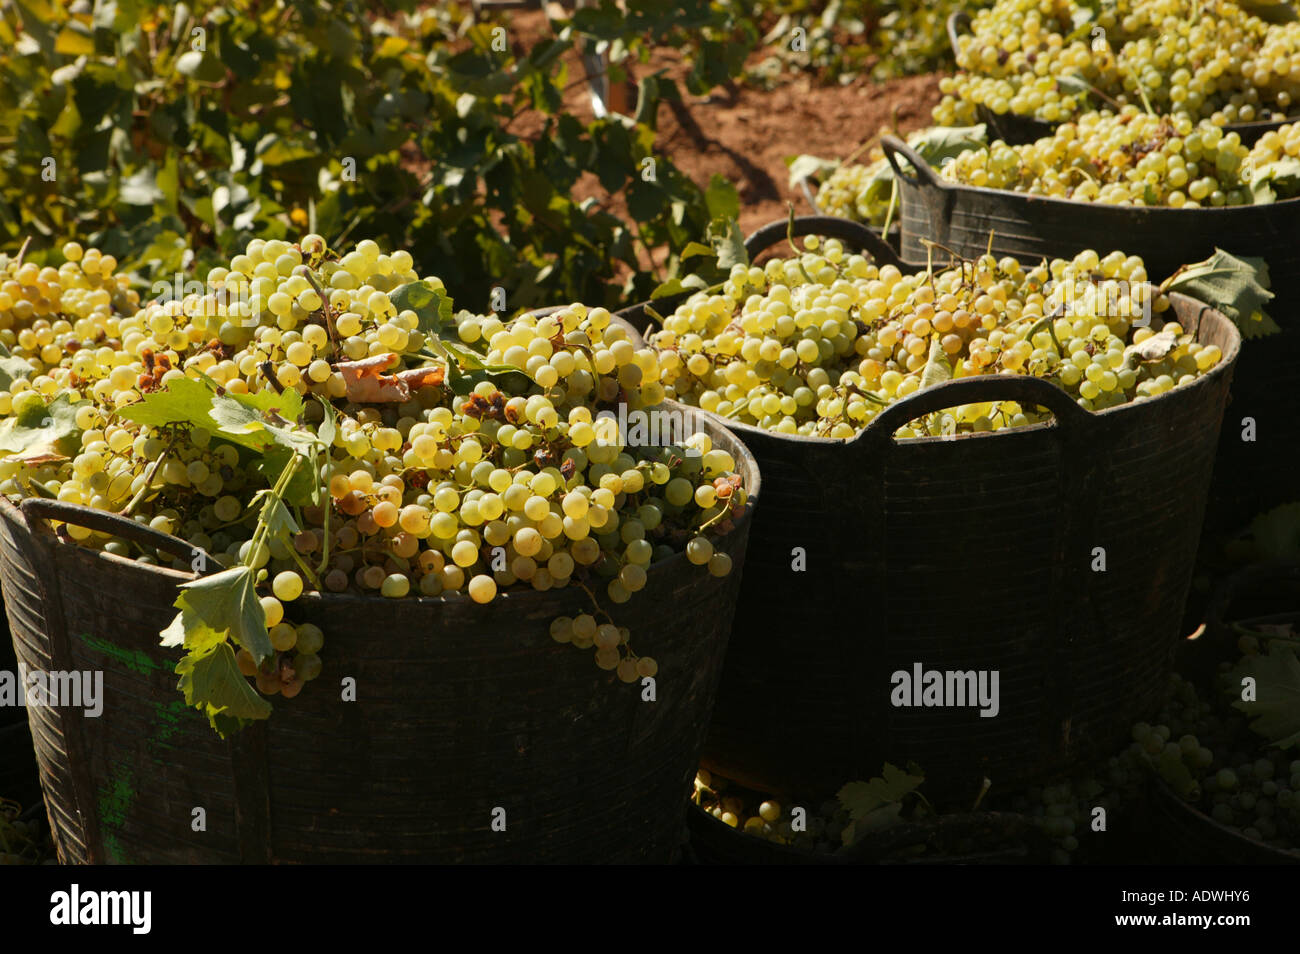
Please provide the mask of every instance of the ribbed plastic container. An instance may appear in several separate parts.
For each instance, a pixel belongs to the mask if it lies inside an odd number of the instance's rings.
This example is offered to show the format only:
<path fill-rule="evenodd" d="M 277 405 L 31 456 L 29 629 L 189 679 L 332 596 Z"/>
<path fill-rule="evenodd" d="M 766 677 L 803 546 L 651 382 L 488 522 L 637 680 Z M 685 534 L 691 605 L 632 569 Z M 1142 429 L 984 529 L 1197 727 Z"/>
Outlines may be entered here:
<path fill-rule="evenodd" d="M 105 513 L 33 498 L 19 508 L 0 498 L 0 574 L 18 656 L 30 669 L 104 672 L 103 716 L 93 719 L 77 708 L 28 709 L 56 847 L 66 863 L 308 862 L 323 863 L 466 862 L 670 862 L 681 848 L 686 807 L 727 641 L 760 479 L 753 457 L 725 429 L 703 420 L 699 425 L 734 456 L 753 501 L 717 545 L 735 561 L 731 576 L 716 579 L 679 555 L 651 568 L 646 588 L 616 610 L 616 620 L 632 629 L 634 648 L 659 660 L 654 702 L 595 666 L 591 654 L 551 640 L 550 620 L 584 611 L 587 602 L 580 588 L 504 594 L 485 606 L 463 597 L 392 599 L 333 594 L 303 596 L 288 607 L 291 620 L 318 624 L 325 632 L 324 673 L 293 699 L 275 698 L 271 717 L 222 742 L 176 690 L 176 651 L 159 648 L 159 630 L 171 620 L 177 585 L 192 576 L 79 547 L 51 533 L 50 519 L 97 525 L 189 559 L 190 545 Z M 355 679 L 355 701 L 341 701 L 343 679 Z M 206 830 L 191 827 L 197 807 L 206 813 Z"/>
<path fill-rule="evenodd" d="M 1183 265 L 1207 260 L 1217 247 L 1238 256 L 1261 256 L 1268 264 L 1275 298 L 1265 307 L 1281 328 L 1281 333 L 1244 343 L 1219 453 L 1220 462 L 1213 489 L 1211 512 L 1216 529 L 1233 531 L 1261 509 L 1291 499 L 1289 488 L 1276 478 L 1300 445 L 1300 197 L 1262 206 L 1198 209 L 1117 206 L 1073 201 L 961 185 L 944 180 L 900 140 L 886 136 L 882 145 L 897 171 L 903 158 L 917 174 L 898 172 L 902 193 L 902 259 L 914 265 L 926 263 L 927 251 L 921 240 L 930 239 L 960 255 L 975 258 L 991 247 L 995 255 L 1010 255 L 1026 262 L 1073 255 L 1090 248 L 1104 255 L 1115 248 L 1142 257 L 1152 281 L 1161 281 Z"/>
<path fill-rule="evenodd" d="M 1171 667 L 1196 553 L 1218 433 L 1240 338 L 1226 317 L 1177 294 L 1172 307 L 1187 329 L 1225 353 L 1221 365 L 1194 383 L 1153 399 L 1091 414 L 1046 380 L 1011 374 L 957 379 L 919 392 L 885 409 L 851 441 L 790 437 L 726 421 L 756 456 L 764 478 L 764 504 L 755 521 L 734 629 L 702 764 L 759 791 L 833 791 L 847 779 L 876 777 L 884 762 L 916 761 L 925 772 L 928 796 L 969 800 L 987 775 L 1001 791 L 1047 778 L 1085 759 L 1109 754 L 1154 707 Z M 916 417 L 961 404 L 998 400 L 1037 404 L 1054 412 L 1049 423 L 984 434 L 895 441 L 894 431 Z M 977 708 L 893 706 L 894 673 L 911 673 L 918 664 L 925 670 L 998 672 L 1000 706 L 996 717 L 981 717 Z M 776 222 L 748 241 L 751 259 L 786 228 Z M 797 234 L 815 232 L 822 223 L 797 220 Z M 863 247 L 876 239 L 858 226 Z"/>

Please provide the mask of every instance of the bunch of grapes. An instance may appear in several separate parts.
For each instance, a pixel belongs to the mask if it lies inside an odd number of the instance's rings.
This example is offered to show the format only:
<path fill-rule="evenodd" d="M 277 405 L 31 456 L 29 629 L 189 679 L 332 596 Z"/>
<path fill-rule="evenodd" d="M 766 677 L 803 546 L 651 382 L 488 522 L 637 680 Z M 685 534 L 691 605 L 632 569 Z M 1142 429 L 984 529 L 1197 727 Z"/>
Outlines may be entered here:
<path fill-rule="evenodd" d="M 1134 727 L 1132 748 L 1143 753 L 1177 793 L 1220 823 L 1253 840 L 1287 849 L 1300 849 L 1300 760 L 1280 746 L 1270 746 L 1249 728 L 1247 718 L 1235 712 L 1228 713 L 1217 700 L 1210 699 L 1187 680 L 1174 675 L 1171 697 L 1152 725 L 1143 723 Z M 1230 667 L 1225 662 L 1219 669 L 1225 673 Z"/>
<path fill-rule="evenodd" d="M 1009 146 L 998 140 L 986 151 L 968 151 L 954 158 L 941 169 L 942 177 L 959 183 L 1073 200 L 1120 205 L 1161 205 L 1175 208 L 1250 204 L 1253 200 L 1243 167 L 1249 153 L 1236 132 L 1227 133 L 1207 120 L 1195 124 L 1187 117 L 1155 117 L 1128 106 L 1117 114 L 1105 111 L 1082 114 L 1077 121 L 1058 126 L 1052 135 L 1027 145 Z"/>
<path fill-rule="evenodd" d="M 418 279 L 408 252 L 385 254 L 369 240 L 339 257 L 316 235 L 295 242 L 255 240 L 226 267 L 209 271 L 204 292 L 141 304 L 108 257 L 69 242 L 60 270 L 0 262 L 11 278 L 0 286 L 0 339 L 23 364 L 0 397 L 0 413 L 18 416 L 62 398 L 74 402 L 80 447 L 72 459 L 49 454 L 0 460 L 0 493 L 34 494 L 116 512 L 182 538 L 227 565 L 242 564 L 260 571 L 266 620 L 275 655 L 259 667 L 242 651 L 239 666 L 266 693 L 295 694 L 321 671 L 322 631 L 288 621 L 285 609 L 308 591 L 355 592 L 393 598 L 455 596 L 487 604 L 504 588 L 582 588 L 601 617 L 597 595 L 619 605 L 644 587 L 652 565 L 679 553 L 716 577 L 730 572 L 730 557 L 712 546 L 748 499 L 734 460 L 702 433 L 688 434 L 671 447 L 628 448 L 611 412 L 653 406 L 664 398 L 657 352 L 638 346 L 607 310 L 574 304 L 551 315 L 508 318 L 461 313 L 438 335 L 422 328 L 419 314 L 396 306 L 390 292 Z M 322 490 L 321 503 L 296 506 L 297 531 L 254 538 L 263 504 L 253 498 L 272 483 L 244 449 L 199 427 L 140 425 L 123 412 L 184 378 L 208 380 L 221 395 L 293 390 L 306 397 L 302 421 L 281 423 L 316 430 L 330 407 L 336 423 L 328 456 L 309 478 Z M 552 625 L 555 639 L 595 650 L 596 662 L 629 682 L 657 665 L 630 652 L 627 630 L 585 614 Z M 85 545 L 152 563 L 161 558 L 125 539 L 69 525 L 68 534 Z M 469 351 L 481 372 L 464 394 L 450 380 Z M 440 280 L 425 280 L 427 291 L 442 292 Z"/>
<path fill-rule="evenodd" d="M 852 220 L 879 227 L 885 225 L 891 203 L 892 190 L 872 187 L 889 168 L 886 158 L 879 158 L 867 164 L 847 163 L 839 165 L 817 189 L 815 200 L 818 210 L 829 215 Z"/>
<path fill-rule="evenodd" d="M 657 350 L 667 396 L 722 416 L 783 434 L 850 439 L 890 403 L 920 390 L 927 369 L 941 367 L 954 376 L 1001 373 L 1034 375 L 1055 382 L 1087 410 L 1096 410 L 1157 396 L 1212 369 L 1222 357 L 1219 347 L 1195 343 L 1176 322 L 1164 322 L 1169 300 L 1149 285 L 1141 259 L 1115 251 L 1103 257 L 1091 250 L 1028 269 L 1015 260 L 990 257 L 906 276 L 892 265 L 878 267 L 860 255 L 846 255 L 839 242 L 808 239 L 803 255 L 770 259 L 764 267 L 737 266 L 717 293 L 698 292 L 677 308 L 647 340 Z M 1045 413 L 1008 401 L 960 406 L 952 412 L 914 421 L 897 432 L 899 437 L 992 430 L 1039 421 Z"/>
<path fill-rule="evenodd" d="M 997 114 L 1030 116 L 1051 122 L 1065 121 L 1096 104 L 1088 90 L 1115 106 L 1140 105 L 1160 114 L 1178 114 L 1219 124 L 1283 118 L 1295 95 L 1293 69 L 1300 73 L 1300 58 L 1292 59 L 1296 32 L 1293 26 L 1270 24 L 1228 0 L 1118 0 L 1092 13 L 1088 4 L 1053 0 L 1001 0 L 973 17 L 971 33 L 959 39 L 958 73 L 941 81 L 942 100 L 933 112 L 936 122 L 945 126 L 973 122 L 981 105 Z"/>

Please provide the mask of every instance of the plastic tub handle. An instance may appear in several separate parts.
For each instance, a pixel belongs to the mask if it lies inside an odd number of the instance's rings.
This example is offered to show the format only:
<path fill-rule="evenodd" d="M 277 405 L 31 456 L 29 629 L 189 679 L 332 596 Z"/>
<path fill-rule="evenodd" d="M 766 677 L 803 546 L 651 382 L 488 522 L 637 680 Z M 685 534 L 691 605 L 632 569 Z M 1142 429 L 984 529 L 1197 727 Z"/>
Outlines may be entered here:
<path fill-rule="evenodd" d="M 971 19 L 968 13 L 963 10 L 958 10 L 950 14 L 946 24 L 947 34 L 954 57 L 959 55 L 959 36 L 970 31 Z"/>
<path fill-rule="evenodd" d="M 22 501 L 20 508 L 24 516 L 29 522 L 33 519 L 55 520 L 101 532 L 123 537 L 140 545 L 164 551 L 180 559 L 192 562 L 195 556 L 201 554 L 205 562 L 201 564 L 219 569 L 225 566 L 205 551 L 177 537 L 142 524 L 118 514 L 66 502 L 41 498 L 29 498 Z"/>
<path fill-rule="evenodd" d="M 863 224 L 847 219 L 821 215 L 794 217 L 792 231 L 788 220 L 778 220 L 761 227 L 744 240 L 744 245 L 751 262 L 764 251 L 774 247 L 791 234 L 795 237 L 811 235 L 822 235 L 835 238 L 861 251 L 869 253 L 878 265 L 891 264 L 901 268 L 907 268 L 890 245 L 880 236 Z"/>
<path fill-rule="evenodd" d="M 909 422 L 926 414 L 964 404 L 1011 400 L 1027 405 L 1031 404 L 1047 408 L 1062 426 L 1076 428 L 1091 423 L 1091 415 L 1076 404 L 1068 394 L 1046 380 L 1026 375 L 995 374 L 975 376 L 951 380 L 916 392 L 890 405 L 872 419 L 858 436 L 850 442 L 892 441 L 894 432 Z"/>

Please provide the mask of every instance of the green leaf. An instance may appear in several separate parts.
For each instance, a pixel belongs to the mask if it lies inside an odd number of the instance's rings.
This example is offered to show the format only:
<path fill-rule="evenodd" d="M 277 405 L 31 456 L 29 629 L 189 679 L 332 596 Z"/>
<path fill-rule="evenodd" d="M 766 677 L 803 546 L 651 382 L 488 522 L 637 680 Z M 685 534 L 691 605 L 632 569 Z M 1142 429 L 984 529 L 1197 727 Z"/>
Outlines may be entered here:
<path fill-rule="evenodd" d="M 708 237 L 715 250 L 719 268 L 727 272 L 736 264 L 748 265 L 749 261 L 742 234 L 735 218 L 713 219 L 708 228 Z"/>
<path fill-rule="evenodd" d="M 1253 170 L 1250 179 L 1254 204 L 1269 204 L 1280 198 L 1292 198 L 1300 193 L 1300 158 L 1286 157 L 1280 160 L 1262 165 Z"/>
<path fill-rule="evenodd" d="M 987 141 L 987 128 L 984 123 L 967 127 L 933 127 L 921 130 L 909 136 L 907 140 L 908 144 L 934 167 L 939 168 L 949 159 L 954 158 L 969 150 L 985 148 Z"/>
<path fill-rule="evenodd" d="M 47 405 L 37 404 L 0 422 L 0 450 L 23 459 L 37 459 L 49 456 L 70 458 L 79 451 L 81 430 L 76 426 L 76 412 L 82 401 L 72 402 L 67 393 L 62 393 Z"/>
<path fill-rule="evenodd" d="M 178 609 L 192 613 L 193 619 L 218 633 L 229 633 L 231 639 L 250 652 L 259 663 L 273 653 L 267 629 L 265 613 L 255 591 L 255 571 L 249 566 L 237 566 L 181 585 L 181 592 L 174 604 Z"/>
<path fill-rule="evenodd" d="M 789 173 L 788 187 L 795 190 L 803 181 L 824 182 L 840 166 L 839 162 L 832 160 L 827 160 L 806 153 L 786 159 Z"/>
<path fill-rule="evenodd" d="M 265 166 L 276 166 L 319 155 L 320 147 L 307 137 L 289 138 L 270 132 L 255 144 L 254 155 Z"/>
<path fill-rule="evenodd" d="M 291 387 L 280 394 L 269 388 L 250 394 L 230 393 L 213 397 L 209 414 L 220 434 L 238 442 L 260 449 L 272 442 L 295 449 L 309 448 L 317 442 L 313 434 L 293 429 L 303 409 L 301 395 Z"/>
<path fill-rule="evenodd" d="M 1216 248 L 1214 254 L 1207 260 L 1183 268 L 1164 284 L 1165 290 L 1182 292 L 1218 310 L 1235 323 L 1245 339 L 1260 337 L 1280 330 L 1276 324 L 1263 310 L 1263 306 L 1275 296 L 1269 289 L 1266 265 L 1262 259 L 1254 257 L 1236 257 Z"/>
<path fill-rule="evenodd" d="M 441 337 L 444 328 L 454 330 L 453 313 L 453 302 L 442 287 L 436 286 L 426 279 L 405 284 L 390 292 L 388 296 L 398 313 L 408 310 L 415 312 L 419 319 L 418 330 L 428 336 Z"/>
<path fill-rule="evenodd" d="M 713 248 L 698 242 L 691 241 L 687 245 L 680 254 L 679 258 L 684 261 L 690 258 L 702 255 L 711 256 L 715 254 Z"/>
<path fill-rule="evenodd" d="M 850 812 L 851 821 L 842 834 L 843 843 L 848 846 L 865 833 L 887 827 L 897 821 L 900 815 L 904 797 L 915 790 L 924 780 L 923 776 L 909 774 L 886 762 L 881 777 L 866 782 L 858 781 L 847 783 L 839 792 L 837 797 L 842 807 Z"/>
<path fill-rule="evenodd" d="M 510 365 L 488 364 L 478 355 L 461 345 L 442 340 L 442 345 L 454 360 L 448 362 L 449 382 L 454 393 L 461 395 L 467 394 L 480 382 L 490 380 L 501 391 L 518 393 L 530 388 L 534 383 L 530 377 L 518 367 Z"/>
<path fill-rule="evenodd" d="M 734 219 L 739 216 L 740 206 L 739 196 L 734 184 L 719 174 L 715 173 L 711 176 L 710 183 L 705 192 L 705 201 L 710 219 Z"/>
<path fill-rule="evenodd" d="M 655 300 L 692 291 L 706 289 L 707 285 L 704 279 L 698 275 L 692 274 L 683 279 L 672 278 L 656 287 L 651 294 L 651 300 Z M 714 254 L 710 248 L 709 255 Z"/>
<path fill-rule="evenodd" d="M 87 27 L 79 22 L 74 20 L 65 25 L 56 38 L 54 45 L 55 52 L 61 55 L 70 57 L 85 56 L 93 56 L 95 52 L 94 40 Z"/>
<path fill-rule="evenodd" d="M 937 336 L 932 342 L 926 364 L 922 373 L 920 389 L 924 389 L 951 379 L 953 375 L 953 368 Z"/>
<path fill-rule="evenodd" d="M 0 359 L 0 389 L 9 390 L 13 382 L 21 378 L 31 378 L 34 374 L 33 368 L 26 359 L 9 356 L 6 348 L 6 355 Z"/>
<path fill-rule="evenodd" d="M 207 716 L 212 726 L 225 738 L 234 727 L 241 727 L 250 721 L 268 718 L 271 712 L 271 705 L 257 693 L 239 670 L 231 646 L 225 641 L 203 651 L 191 652 L 182 658 L 175 669 L 180 678 L 177 686 L 183 693 L 187 704 L 198 709 Z"/>
<path fill-rule="evenodd" d="M 1275 643 L 1267 653 L 1243 657 L 1225 678 L 1227 690 L 1233 697 L 1232 705 L 1251 719 L 1250 728 L 1282 749 L 1300 745 L 1300 663 L 1293 649 Z M 1241 700 L 1242 680 L 1247 677 L 1255 679 L 1255 702 Z"/>
<path fill-rule="evenodd" d="M 216 426 L 209 414 L 214 396 L 213 387 L 204 380 L 186 377 L 173 379 L 165 388 L 145 394 L 142 400 L 119 409 L 118 414 L 130 421 L 157 428 L 175 424 L 188 424 L 215 432 Z"/>
<path fill-rule="evenodd" d="M 856 820 L 885 805 L 901 802 L 906 795 L 914 791 L 924 780 L 923 776 L 910 774 L 886 762 L 881 776 L 866 782 L 858 781 L 851 782 L 842 787 L 837 796 L 840 803 Z"/>

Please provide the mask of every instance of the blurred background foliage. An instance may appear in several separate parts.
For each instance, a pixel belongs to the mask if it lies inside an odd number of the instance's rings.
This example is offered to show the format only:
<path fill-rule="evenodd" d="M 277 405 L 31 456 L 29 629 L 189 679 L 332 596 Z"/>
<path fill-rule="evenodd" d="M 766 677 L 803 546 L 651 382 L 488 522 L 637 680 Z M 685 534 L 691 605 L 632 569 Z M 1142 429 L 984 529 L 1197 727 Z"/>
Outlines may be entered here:
<path fill-rule="evenodd" d="M 144 283 L 225 262 L 251 239 L 321 233 L 331 244 L 368 238 L 412 252 L 421 271 L 441 276 L 465 306 L 486 308 L 491 287 L 504 286 L 512 308 L 576 300 L 608 304 L 647 293 L 679 270 L 679 254 L 716 219 L 737 213 L 737 192 L 722 179 L 698 186 L 654 149 L 657 103 L 734 82 L 772 79 L 746 65 L 764 38 L 786 67 L 834 83 L 865 69 L 889 72 L 928 68 L 944 50 L 910 49 L 901 38 L 914 18 L 916 36 L 940 36 L 947 4 L 781 1 L 753 5 L 728 0 L 682 5 L 662 0 L 603 0 L 522 39 L 505 19 L 475 18 L 467 5 L 389 0 L 382 4 L 280 0 L 203 0 L 173 5 L 133 0 L 11 0 L 0 6 L 0 251 L 14 251 L 30 238 L 29 256 L 38 262 L 70 237 L 111 252 Z M 566 53 L 583 40 L 607 54 L 617 83 L 629 62 L 647 63 L 654 48 L 675 48 L 688 66 L 682 90 L 660 70 L 639 69 L 633 116 L 581 119 L 565 109 L 565 90 L 584 81 Z M 798 26 L 809 30 L 811 45 L 799 53 L 781 38 Z"/>

